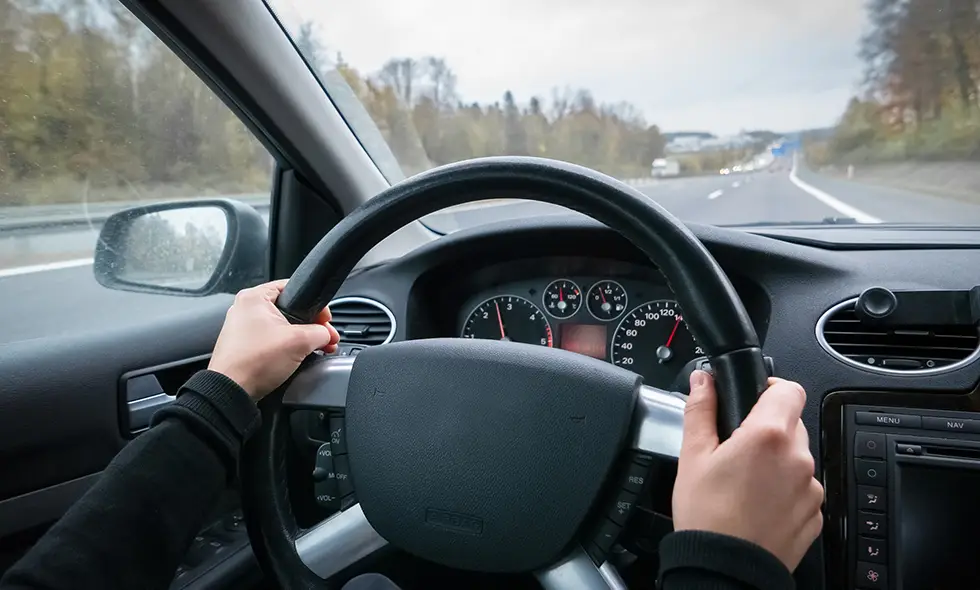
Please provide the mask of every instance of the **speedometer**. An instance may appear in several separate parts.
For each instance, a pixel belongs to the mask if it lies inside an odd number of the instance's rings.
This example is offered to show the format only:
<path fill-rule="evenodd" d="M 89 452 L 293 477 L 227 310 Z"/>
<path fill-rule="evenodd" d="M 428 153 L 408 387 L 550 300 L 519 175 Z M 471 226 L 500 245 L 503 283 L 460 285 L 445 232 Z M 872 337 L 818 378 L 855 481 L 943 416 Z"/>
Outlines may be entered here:
<path fill-rule="evenodd" d="M 614 333 L 611 354 L 613 363 L 643 376 L 649 385 L 667 387 L 687 363 L 697 357 L 703 355 L 702 348 L 698 346 L 688 328 L 677 302 L 673 300 L 656 300 L 641 304 L 624 317 Z"/>

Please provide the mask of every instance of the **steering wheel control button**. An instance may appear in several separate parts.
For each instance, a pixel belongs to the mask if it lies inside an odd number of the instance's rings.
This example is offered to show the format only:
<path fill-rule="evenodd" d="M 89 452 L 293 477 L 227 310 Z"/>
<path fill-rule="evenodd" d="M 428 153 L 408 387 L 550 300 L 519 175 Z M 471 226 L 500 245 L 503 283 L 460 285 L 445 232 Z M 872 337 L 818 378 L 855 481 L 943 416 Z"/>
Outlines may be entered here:
<path fill-rule="evenodd" d="M 862 562 L 857 562 L 856 581 L 857 588 L 866 589 L 888 589 L 887 574 L 887 568 L 883 565 L 874 563 Z"/>
<path fill-rule="evenodd" d="M 328 478 L 333 477 L 336 481 L 337 491 L 338 495 L 342 497 L 347 495 L 353 493 L 353 487 L 350 478 L 350 473 L 348 455 L 339 455 L 334 458 L 334 473 L 328 474 Z"/>
<path fill-rule="evenodd" d="M 638 497 L 637 495 L 622 489 L 616 497 L 613 505 L 609 513 L 609 519 L 618 525 L 622 526 L 626 523 Z"/>
<path fill-rule="evenodd" d="M 855 459 L 855 465 L 857 480 L 859 484 L 882 486 L 886 484 L 886 463 L 883 461 L 879 461 L 864 459 Z"/>
<path fill-rule="evenodd" d="M 610 550 L 618 537 L 622 527 L 609 519 L 603 519 L 597 530 L 592 542 L 600 552 L 603 555 Z"/>
<path fill-rule="evenodd" d="M 872 486 L 858 486 L 857 492 L 858 508 L 862 510 L 870 510 L 882 512 L 886 512 L 887 504 L 884 488 Z"/>
<path fill-rule="evenodd" d="M 869 512 L 859 511 L 857 520 L 859 533 L 864 536 L 873 537 L 887 538 L 887 522 L 884 515 Z"/>
<path fill-rule="evenodd" d="M 882 413 L 874 412 L 858 411 L 856 414 L 856 422 L 860 425 L 868 425 L 905 428 L 921 428 L 922 424 L 921 417 L 916 415 Z"/>
<path fill-rule="evenodd" d="M 336 509 L 340 495 L 337 490 L 337 482 L 335 472 L 334 458 L 330 443 L 325 443 L 318 448 L 313 474 L 315 499 L 319 505 L 327 508 Z"/>
<path fill-rule="evenodd" d="M 650 472 L 650 464 L 640 464 L 635 462 L 631 462 L 628 468 L 623 485 L 623 489 L 629 492 L 639 495 L 642 491 Z"/>
<path fill-rule="evenodd" d="M 347 453 L 346 431 L 346 427 L 343 415 L 335 414 L 330 414 L 328 424 L 330 442 L 334 455 L 342 455 Z"/>
<path fill-rule="evenodd" d="M 885 458 L 885 435 L 879 433 L 857 432 L 855 436 L 855 456 L 860 457 L 883 459 Z"/>
<path fill-rule="evenodd" d="M 876 563 L 887 563 L 887 554 L 884 540 L 874 538 L 860 537 L 858 544 L 858 555 L 860 559 Z"/>

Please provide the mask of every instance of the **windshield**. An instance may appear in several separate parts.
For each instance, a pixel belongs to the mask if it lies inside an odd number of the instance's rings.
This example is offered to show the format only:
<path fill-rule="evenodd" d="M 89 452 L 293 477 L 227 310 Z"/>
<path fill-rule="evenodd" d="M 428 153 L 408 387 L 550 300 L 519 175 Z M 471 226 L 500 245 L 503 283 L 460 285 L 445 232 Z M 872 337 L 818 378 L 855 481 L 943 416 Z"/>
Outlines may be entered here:
<path fill-rule="evenodd" d="M 275 12 L 374 161 L 392 182 L 442 164 L 481 156 L 526 155 L 559 159 L 590 167 L 625 181 L 684 220 L 723 225 L 804 223 L 837 224 L 924 223 L 944 225 L 980 225 L 980 10 L 973 0 L 791 0 L 783 3 L 758 0 L 624 0 L 609 2 L 500 0 L 490 7 L 444 0 L 339 2 L 319 0 L 268 0 Z M 555 213 L 557 208 L 529 203 L 497 202 L 429 216 L 424 223 L 441 232 L 495 220 Z"/>

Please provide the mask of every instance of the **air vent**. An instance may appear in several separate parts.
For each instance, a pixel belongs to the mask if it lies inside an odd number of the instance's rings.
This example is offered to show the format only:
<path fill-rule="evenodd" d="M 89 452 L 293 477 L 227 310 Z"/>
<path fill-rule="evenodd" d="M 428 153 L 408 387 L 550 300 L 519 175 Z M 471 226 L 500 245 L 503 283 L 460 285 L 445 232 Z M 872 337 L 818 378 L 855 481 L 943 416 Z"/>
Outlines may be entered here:
<path fill-rule="evenodd" d="M 841 303 L 828 310 L 818 321 L 816 335 L 821 345 L 834 356 L 848 363 L 870 371 L 892 374 L 919 375 L 948 371 L 971 362 L 980 356 L 980 337 L 976 327 L 970 325 L 956 326 L 910 326 L 905 329 L 877 327 L 863 323 L 858 318 L 855 312 L 856 298 Z"/>
<path fill-rule="evenodd" d="M 332 316 L 331 324 L 337 329 L 340 334 L 342 343 L 365 346 L 373 346 L 387 343 L 393 338 L 396 327 L 395 319 L 391 311 L 382 304 L 374 300 L 360 297 L 344 297 L 330 302 L 329 306 Z"/>

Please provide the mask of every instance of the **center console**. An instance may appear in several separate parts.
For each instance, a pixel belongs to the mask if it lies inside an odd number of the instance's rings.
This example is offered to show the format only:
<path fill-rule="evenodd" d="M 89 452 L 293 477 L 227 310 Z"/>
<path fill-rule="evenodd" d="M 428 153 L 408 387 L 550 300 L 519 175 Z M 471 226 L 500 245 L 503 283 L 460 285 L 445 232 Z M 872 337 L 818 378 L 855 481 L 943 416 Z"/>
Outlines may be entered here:
<path fill-rule="evenodd" d="M 977 541 L 980 530 L 980 414 L 975 395 L 933 395 L 877 392 L 845 392 L 829 395 L 824 404 L 824 480 L 826 484 L 828 524 L 824 534 L 828 571 L 827 587 L 857 589 L 918 590 L 923 589 L 950 590 L 980 588 L 980 552 Z"/>

